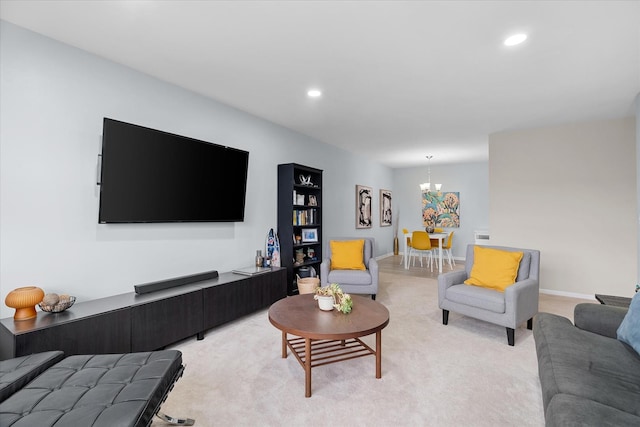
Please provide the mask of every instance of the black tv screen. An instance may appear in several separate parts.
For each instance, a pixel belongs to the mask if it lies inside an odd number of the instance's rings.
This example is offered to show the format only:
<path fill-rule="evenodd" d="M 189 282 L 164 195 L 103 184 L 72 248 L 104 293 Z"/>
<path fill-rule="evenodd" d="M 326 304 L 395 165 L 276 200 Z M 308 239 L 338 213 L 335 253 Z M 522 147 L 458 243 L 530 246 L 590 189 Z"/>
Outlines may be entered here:
<path fill-rule="evenodd" d="M 100 189 L 99 223 L 193 222 L 235 222 L 244 220 L 245 199 L 249 152 L 106 118 L 103 124 Z"/>

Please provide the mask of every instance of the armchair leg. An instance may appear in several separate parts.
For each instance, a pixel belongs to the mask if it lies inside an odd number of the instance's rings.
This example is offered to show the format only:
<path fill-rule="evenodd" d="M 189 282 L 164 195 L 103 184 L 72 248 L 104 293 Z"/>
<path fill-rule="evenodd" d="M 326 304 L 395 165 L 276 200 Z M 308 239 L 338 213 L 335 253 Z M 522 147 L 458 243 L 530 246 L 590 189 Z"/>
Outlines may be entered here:
<path fill-rule="evenodd" d="M 530 318 L 527 322 L 527 329 L 532 330 L 533 318 Z"/>
<path fill-rule="evenodd" d="M 371 296 L 372 300 L 376 300 L 376 294 L 372 294 Z"/>
<path fill-rule="evenodd" d="M 448 321 L 449 311 L 443 309 L 442 315 L 442 319 L 443 325 L 447 325 L 448 323 Z"/>
<path fill-rule="evenodd" d="M 508 343 L 509 346 L 514 346 L 514 336 L 515 330 L 512 328 L 508 328 L 507 326 L 506 331 L 507 331 Z"/>

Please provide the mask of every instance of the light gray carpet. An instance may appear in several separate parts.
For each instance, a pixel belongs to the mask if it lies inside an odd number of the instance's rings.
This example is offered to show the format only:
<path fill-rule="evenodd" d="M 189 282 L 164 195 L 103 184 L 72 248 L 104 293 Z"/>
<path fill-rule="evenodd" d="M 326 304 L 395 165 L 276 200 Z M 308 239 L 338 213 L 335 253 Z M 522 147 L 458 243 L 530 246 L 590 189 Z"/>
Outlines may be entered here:
<path fill-rule="evenodd" d="M 304 398 L 304 371 L 292 354 L 286 359 L 281 359 L 281 332 L 271 325 L 264 310 L 207 332 L 203 341 L 187 340 L 172 347 L 182 351 L 186 369 L 161 410 L 169 415 L 195 418 L 197 426 L 322 426 L 341 425 L 372 426 L 544 426 L 544 420 L 533 335 L 524 325 L 516 330 L 515 347 L 508 347 L 505 328 L 451 313 L 447 327 L 442 324 L 437 302 L 437 283 L 435 279 L 380 273 L 381 289 L 377 300 L 390 310 L 390 324 L 382 331 L 382 379 L 375 379 L 375 357 L 371 356 L 314 368 L 312 372 L 312 397 Z M 375 336 L 364 339 L 371 346 L 375 346 Z M 157 418 L 153 426 L 166 425 Z"/>

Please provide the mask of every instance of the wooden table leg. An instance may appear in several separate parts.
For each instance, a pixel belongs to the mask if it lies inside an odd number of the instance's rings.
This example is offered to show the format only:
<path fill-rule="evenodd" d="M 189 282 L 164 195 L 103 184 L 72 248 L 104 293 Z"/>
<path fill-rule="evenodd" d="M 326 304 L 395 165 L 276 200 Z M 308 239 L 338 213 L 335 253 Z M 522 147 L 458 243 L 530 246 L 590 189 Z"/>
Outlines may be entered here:
<path fill-rule="evenodd" d="M 305 397 L 311 397 L 311 339 L 305 337 Z"/>
<path fill-rule="evenodd" d="M 282 332 L 282 358 L 287 358 L 287 334 L 286 332 Z"/>
<path fill-rule="evenodd" d="M 380 330 L 376 332 L 376 378 L 381 378 L 381 330 Z"/>

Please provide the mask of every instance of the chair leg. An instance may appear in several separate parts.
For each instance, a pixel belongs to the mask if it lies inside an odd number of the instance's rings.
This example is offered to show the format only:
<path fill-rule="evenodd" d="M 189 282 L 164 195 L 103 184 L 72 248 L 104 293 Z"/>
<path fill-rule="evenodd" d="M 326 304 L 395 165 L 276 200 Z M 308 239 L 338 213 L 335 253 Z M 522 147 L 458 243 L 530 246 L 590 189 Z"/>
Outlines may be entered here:
<path fill-rule="evenodd" d="M 508 343 L 509 346 L 514 346 L 514 336 L 515 330 L 512 328 L 507 327 L 506 329 L 507 333 Z"/>
<path fill-rule="evenodd" d="M 532 326 L 533 318 L 530 318 L 527 322 L 527 329 L 532 330 Z"/>
<path fill-rule="evenodd" d="M 376 294 L 372 294 L 371 296 L 372 300 L 376 300 Z"/>
<path fill-rule="evenodd" d="M 449 312 L 450 311 L 442 309 L 442 319 L 443 325 L 447 325 L 448 324 L 448 320 Z"/>

